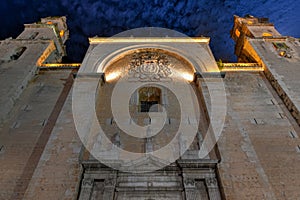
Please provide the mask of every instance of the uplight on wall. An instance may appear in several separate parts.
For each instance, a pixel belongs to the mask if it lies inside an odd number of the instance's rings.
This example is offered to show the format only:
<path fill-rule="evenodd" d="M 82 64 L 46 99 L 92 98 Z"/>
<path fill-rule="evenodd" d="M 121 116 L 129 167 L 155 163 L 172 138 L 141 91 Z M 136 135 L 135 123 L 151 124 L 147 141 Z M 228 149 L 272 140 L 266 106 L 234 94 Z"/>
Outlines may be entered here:
<path fill-rule="evenodd" d="M 115 71 L 115 72 L 110 73 L 105 76 L 105 81 L 108 82 L 112 81 L 119 77 L 120 73 L 119 71 Z"/>
<path fill-rule="evenodd" d="M 182 73 L 181 76 L 186 80 L 190 82 L 192 82 L 194 79 L 194 74 L 186 73 Z"/>

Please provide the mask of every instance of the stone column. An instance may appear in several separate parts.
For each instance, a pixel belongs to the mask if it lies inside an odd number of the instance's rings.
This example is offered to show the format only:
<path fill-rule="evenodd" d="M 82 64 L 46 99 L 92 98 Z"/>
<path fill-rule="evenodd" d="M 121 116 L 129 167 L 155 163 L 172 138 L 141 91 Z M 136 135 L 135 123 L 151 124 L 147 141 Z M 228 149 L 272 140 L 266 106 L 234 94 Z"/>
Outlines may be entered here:
<path fill-rule="evenodd" d="M 212 200 L 221 200 L 220 192 L 218 186 L 217 179 L 215 178 L 206 178 L 205 181 L 208 189 L 209 199 Z"/>
<path fill-rule="evenodd" d="M 80 193 L 79 200 L 90 200 L 92 193 L 93 186 L 94 184 L 94 180 L 90 178 L 84 178 L 82 181 Z"/>
<path fill-rule="evenodd" d="M 116 182 L 115 178 L 107 178 L 106 180 L 105 178 L 104 184 L 104 188 L 103 199 L 114 199 L 114 195 Z"/>
<path fill-rule="evenodd" d="M 197 199 L 197 194 L 195 180 L 191 178 L 184 178 L 184 182 L 185 194 L 186 200 L 193 200 Z"/>

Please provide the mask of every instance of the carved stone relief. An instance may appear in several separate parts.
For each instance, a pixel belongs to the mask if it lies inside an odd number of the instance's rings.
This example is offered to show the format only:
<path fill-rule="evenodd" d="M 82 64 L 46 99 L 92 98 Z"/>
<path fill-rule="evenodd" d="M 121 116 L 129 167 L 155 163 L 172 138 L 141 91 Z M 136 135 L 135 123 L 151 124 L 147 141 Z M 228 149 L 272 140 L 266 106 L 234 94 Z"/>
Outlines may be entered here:
<path fill-rule="evenodd" d="M 209 197 L 210 199 L 217 200 L 221 200 L 220 192 L 219 191 L 218 186 L 217 179 L 213 177 L 209 178 L 208 177 L 205 181 L 208 189 Z"/>
<path fill-rule="evenodd" d="M 168 57 L 164 54 L 160 52 L 156 52 L 152 51 L 148 51 L 136 52 L 132 55 L 128 68 L 129 81 L 149 81 L 153 82 L 158 81 L 171 81 L 170 75 L 171 77 L 172 73 L 172 72 L 170 68 L 170 63 Z"/>
<path fill-rule="evenodd" d="M 207 178 L 206 181 L 207 187 L 212 187 L 213 189 L 213 187 L 217 188 L 217 182 L 216 178 Z"/>
<path fill-rule="evenodd" d="M 186 178 L 184 181 L 184 187 L 187 188 L 195 188 L 195 180 L 191 178 Z"/>
<path fill-rule="evenodd" d="M 92 179 L 85 179 L 87 178 L 83 179 L 82 183 L 82 187 L 91 188 L 93 187 L 94 180 Z"/>
<path fill-rule="evenodd" d="M 115 186 L 115 182 L 116 182 L 114 178 L 108 178 L 106 179 L 105 179 L 104 183 L 105 187 L 110 187 L 110 186 L 114 187 Z"/>
<path fill-rule="evenodd" d="M 186 200 L 192 200 L 196 199 L 197 193 L 196 189 L 195 180 L 191 178 L 186 178 L 184 181 L 185 192 Z"/>

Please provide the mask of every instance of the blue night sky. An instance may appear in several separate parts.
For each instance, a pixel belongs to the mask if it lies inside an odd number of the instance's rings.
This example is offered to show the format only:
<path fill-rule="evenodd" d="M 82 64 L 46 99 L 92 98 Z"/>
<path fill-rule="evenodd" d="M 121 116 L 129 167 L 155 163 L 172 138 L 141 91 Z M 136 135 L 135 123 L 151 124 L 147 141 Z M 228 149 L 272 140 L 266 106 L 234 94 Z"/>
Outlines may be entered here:
<path fill-rule="evenodd" d="M 259 17 L 268 17 L 282 35 L 289 35 L 295 37 L 300 37 L 300 4 L 299 0 L 197 0 L 135 0 L 128 1 L 124 0 L 55 0 L 50 1 L 38 0 L 8 0 L 0 2 L 0 10 L 1 22 L 0 39 L 4 39 L 11 36 L 16 37 L 23 29 L 23 24 L 37 21 L 42 17 L 66 15 L 70 33 L 70 39 L 67 43 L 68 61 L 77 62 L 81 62 L 88 47 L 88 37 L 99 36 L 112 36 L 123 31 L 139 27 L 162 27 L 175 30 L 190 36 L 199 36 L 201 35 L 211 37 L 210 45 L 216 59 L 222 59 L 226 61 L 231 61 L 235 60 L 234 51 L 234 44 L 230 37 L 229 31 L 232 27 L 234 14 L 241 16 L 249 14 Z"/>

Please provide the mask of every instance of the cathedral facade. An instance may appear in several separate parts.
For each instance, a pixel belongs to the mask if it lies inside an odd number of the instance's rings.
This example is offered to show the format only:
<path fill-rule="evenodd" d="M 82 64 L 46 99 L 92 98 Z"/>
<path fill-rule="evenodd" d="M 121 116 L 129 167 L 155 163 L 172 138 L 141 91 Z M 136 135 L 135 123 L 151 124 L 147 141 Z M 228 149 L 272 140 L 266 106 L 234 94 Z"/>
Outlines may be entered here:
<path fill-rule="evenodd" d="M 300 199 L 300 174 L 299 170 L 300 156 L 300 112 L 300 92 L 299 88 L 300 62 L 300 39 L 281 35 L 267 19 L 248 15 L 244 17 L 235 16 L 231 36 L 236 43 L 235 52 L 238 58 L 238 63 L 216 62 L 209 46 L 210 38 L 202 37 L 190 38 L 165 29 L 153 28 L 138 29 L 110 38 L 93 37 L 88 39 L 90 44 L 82 64 L 66 64 L 61 62 L 65 52 L 65 42 L 69 36 L 65 17 L 44 17 L 39 23 L 25 24 L 25 30 L 15 39 L 9 38 L 0 42 L 0 81 L 2 85 L 0 111 L 0 199 L 66 199 L 93 200 L 108 199 L 121 200 L 132 199 L 136 200 L 173 199 L 184 200 L 205 199 L 209 200 L 234 199 Z"/>

